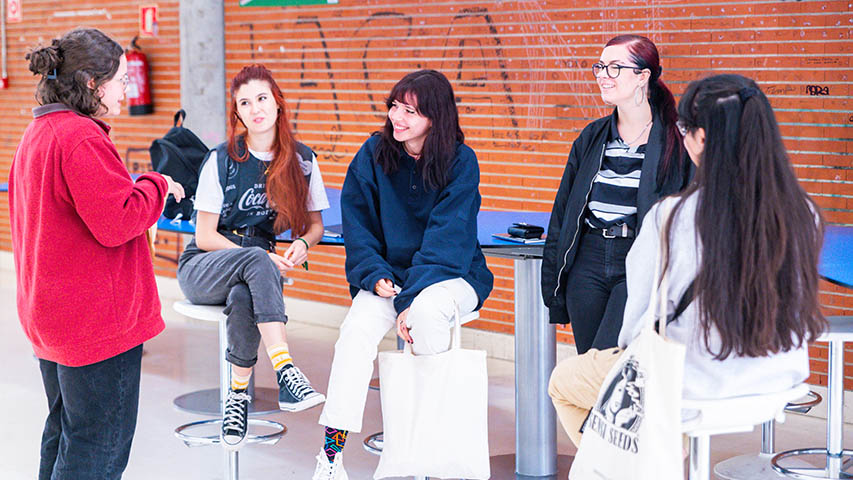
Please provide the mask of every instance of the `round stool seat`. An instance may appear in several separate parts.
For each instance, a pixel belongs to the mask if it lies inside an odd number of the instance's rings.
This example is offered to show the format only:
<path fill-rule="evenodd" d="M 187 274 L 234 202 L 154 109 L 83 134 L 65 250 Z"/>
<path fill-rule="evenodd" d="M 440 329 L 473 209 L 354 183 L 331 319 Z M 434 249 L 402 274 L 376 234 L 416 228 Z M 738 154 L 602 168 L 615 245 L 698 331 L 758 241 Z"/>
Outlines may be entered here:
<path fill-rule="evenodd" d="M 189 447 L 220 444 L 221 440 L 219 432 L 222 423 L 222 419 L 213 419 L 193 422 L 179 426 L 175 430 L 175 436 L 181 440 Z M 249 419 L 249 432 L 246 439 L 246 444 L 264 444 L 273 445 L 277 443 L 283 435 L 287 433 L 287 428 L 280 423 L 268 420 L 256 419 Z M 216 433 L 211 435 L 195 434 L 189 432 L 208 426 L 217 426 Z M 253 433 L 253 430 L 258 430 L 264 433 Z"/>
<path fill-rule="evenodd" d="M 220 391 L 218 387 L 190 392 L 174 398 L 173 403 L 178 410 L 201 415 L 216 416 L 221 415 Z M 193 319 L 218 323 L 226 321 L 227 316 L 222 312 L 226 305 L 202 305 L 194 304 L 185 299 L 174 303 L 173 308 L 176 312 Z M 280 412 L 278 401 L 278 390 L 270 388 L 256 388 L 252 387 L 251 392 L 252 400 L 249 405 L 249 416 L 255 416 L 266 415 Z M 285 284 L 292 284 L 293 280 L 285 277 Z"/>

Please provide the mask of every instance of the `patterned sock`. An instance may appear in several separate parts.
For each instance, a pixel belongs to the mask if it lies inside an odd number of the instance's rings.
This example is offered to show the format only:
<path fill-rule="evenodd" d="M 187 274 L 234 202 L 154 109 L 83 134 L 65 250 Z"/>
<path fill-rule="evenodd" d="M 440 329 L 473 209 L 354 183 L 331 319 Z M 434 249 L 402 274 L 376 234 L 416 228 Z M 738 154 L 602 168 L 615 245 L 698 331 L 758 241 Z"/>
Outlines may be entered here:
<path fill-rule="evenodd" d="M 248 375 L 244 376 L 238 375 L 232 365 L 231 376 L 231 390 L 243 390 L 247 389 L 251 375 L 251 370 Z"/>
<path fill-rule="evenodd" d="M 280 370 L 286 366 L 293 364 L 293 360 L 289 353 L 287 343 L 278 343 L 280 344 L 275 344 L 266 349 L 273 367 L 276 371 Z"/>
<path fill-rule="evenodd" d="M 340 430 L 330 427 L 325 427 L 325 434 L 324 451 L 330 463 L 333 463 L 336 455 L 341 452 L 344 446 L 348 432 L 345 430 Z"/>

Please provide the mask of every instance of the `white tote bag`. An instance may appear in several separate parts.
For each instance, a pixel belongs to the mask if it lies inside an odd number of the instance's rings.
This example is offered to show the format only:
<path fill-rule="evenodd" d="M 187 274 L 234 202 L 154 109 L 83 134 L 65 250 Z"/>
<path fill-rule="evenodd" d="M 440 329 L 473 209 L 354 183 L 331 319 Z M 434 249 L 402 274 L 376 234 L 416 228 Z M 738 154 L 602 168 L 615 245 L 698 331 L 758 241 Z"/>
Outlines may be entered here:
<path fill-rule="evenodd" d="M 435 355 L 413 355 L 408 343 L 403 352 L 389 351 L 379 353 L 380 392 L 384 427 L 384 444 L 375 478 L 418 476 L 443 478 L 488 479 L 490 475 L 487 414 L 488 406 L 488 381 L 485 351 L 460 349 L 460 328 L 458 309 L 455 313 L 451 350 Z"/>
<path fill-rule="evenodd" d="M 683 480 L 683 465 L 681 431 L 681 404 L 685 346 L 665 339 L 665 328 L 667 313 L 667 274 L 661 280 L 661 289 L 657 288 L 662 256 L 659 252 L 654 278 L 654 286 L 650 305 L 657 305 L 660 322 L 660 335 L 654 331 L 655 315 L 650 315 L 649 322 L 623 353 L 608 373 L 599 393 L 598 398 L 585 424 L 579 449 L 570 470 L 569 480 Z"/>

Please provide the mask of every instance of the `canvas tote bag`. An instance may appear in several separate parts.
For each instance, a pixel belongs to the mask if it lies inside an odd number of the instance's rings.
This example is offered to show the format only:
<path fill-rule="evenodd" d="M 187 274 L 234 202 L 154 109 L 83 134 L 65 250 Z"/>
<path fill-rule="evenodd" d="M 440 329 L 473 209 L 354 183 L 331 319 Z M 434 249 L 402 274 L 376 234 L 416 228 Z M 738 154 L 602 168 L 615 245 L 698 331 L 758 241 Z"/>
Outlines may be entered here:
<path fill-rule="evenodd" d="M 443 353 L 432 355 L 413 355 L 408 343 L 403 351 L 388 351 L 379 353 L 380 392 L 384 427 L 384 445 L 374 478 L 424 476 L 442 478 L 488 479 L 490 475 L 487 414 L 488 406 L 488 381 L 485 350 L 464 350 L 460 346 L 460 325 L 458 307 L 455 310 L 451 349 Z"/>
<path fill-rule="evenodd" d="M 665 330 L 667 315 L 667 277 L 665 273 L 658 290 L 664 240 L 662 231 L 661 246 L 658 255 L 650 304 L 657 307 L 661 334 L 656 333 L 654 328 L 655 316 L 651 316 L 641 332 L 625 350 L 607 375 L 599 393 L 598 398 L 586 421 L 579 449 L 570 470 L 569 480 L 683 480 L 681 412 L 682 387 L 685 346 L 666 339 Z"/>

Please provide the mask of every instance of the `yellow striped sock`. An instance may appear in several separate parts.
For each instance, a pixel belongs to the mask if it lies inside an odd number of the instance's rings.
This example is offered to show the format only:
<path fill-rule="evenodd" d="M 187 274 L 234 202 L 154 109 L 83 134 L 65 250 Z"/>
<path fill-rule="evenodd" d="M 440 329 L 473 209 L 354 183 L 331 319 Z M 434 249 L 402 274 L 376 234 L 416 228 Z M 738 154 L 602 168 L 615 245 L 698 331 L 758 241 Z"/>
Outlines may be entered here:
<path fill-rule="evenodd" d="M 280 343 L 271 346 L 266 350 L 269 356 L 274 370 L 279 370 L 289 364 L 293 364 L 293 360 L 289 353 L 287 343 Z"/>
<path fill-rule="evenodd" d="M 251 371 L 249 375 L 243 376 L 238 375 L 232 367 L 231 376 L 231 390 L 244 390 L 248 387 L 249 381 L 251 377 Z"/>

